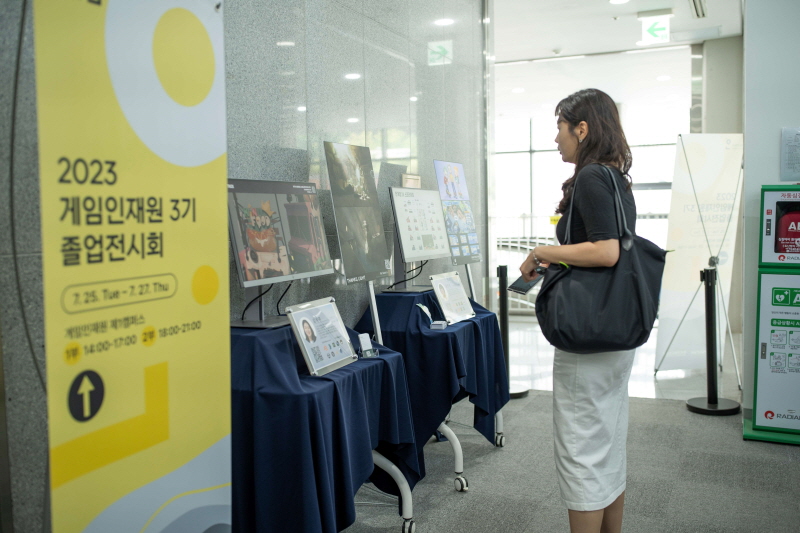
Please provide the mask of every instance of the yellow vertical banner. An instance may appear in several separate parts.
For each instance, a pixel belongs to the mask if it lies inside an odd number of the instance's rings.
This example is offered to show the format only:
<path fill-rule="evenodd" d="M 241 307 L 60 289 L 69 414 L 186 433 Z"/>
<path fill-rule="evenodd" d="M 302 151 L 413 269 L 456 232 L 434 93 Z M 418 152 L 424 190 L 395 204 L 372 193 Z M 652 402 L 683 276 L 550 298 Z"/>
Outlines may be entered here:
<path fill-rule="evenodd" d="M 231 508 L 228 252 L 226 190 L 225 89 L 222 6 L 206 0 L 34 0 L 34 12 L 51 492 L 53 532 L 127 533 L 228 530 Z"/>

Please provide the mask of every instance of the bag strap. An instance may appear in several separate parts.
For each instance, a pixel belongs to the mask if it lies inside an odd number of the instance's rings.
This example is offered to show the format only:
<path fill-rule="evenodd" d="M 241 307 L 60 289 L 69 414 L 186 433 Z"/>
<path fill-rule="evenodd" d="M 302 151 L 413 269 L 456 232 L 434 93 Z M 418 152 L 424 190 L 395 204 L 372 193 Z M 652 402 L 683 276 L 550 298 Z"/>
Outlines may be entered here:
<path fill-rule="evenodd" d="M 607 165 L 600 165 L 611 180 L 614 191 L 615 216 L 620 243 L 623 249 L 627 251 L 633 246 L 633 233 L 629 230 L 622 203 L 615 177 Z M 576 195 L 578 181 L 577 176 L 573 185 L 572 197 L 570 204 L 567 220 L 566 235 L 565 244 L 571 244 L 571 224 L 574 202 Z"/>

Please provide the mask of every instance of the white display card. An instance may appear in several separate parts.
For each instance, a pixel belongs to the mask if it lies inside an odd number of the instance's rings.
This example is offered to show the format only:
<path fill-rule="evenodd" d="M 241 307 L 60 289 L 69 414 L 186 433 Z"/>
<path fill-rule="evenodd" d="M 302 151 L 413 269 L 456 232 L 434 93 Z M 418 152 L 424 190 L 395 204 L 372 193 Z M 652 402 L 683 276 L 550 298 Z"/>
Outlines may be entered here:
<path fill-rule="evenodd" d="M 438 191 L 404 188 L 390 187 L 390 193 L 403 261 L 408 262 L 447 257 L 451 256 L 442 208 L 442 204 Z"/>
<path fill-rule="evenodd" d="M 448 324 L 453 324 L 474 317 L 475 313 L 467 297 L 457 272 L 450 272 L 429 276 L 438 301 Z"/>
<path fill-rule="evenodd" d="M 291 324 L 295 336 L 300 346 L 311 375 L 318 376 L 326 374 L 350 363 L 358 358 L 353 348 L 333 297 L 329 297 L 297 305 L 287 307 L 286 312 Z"/>

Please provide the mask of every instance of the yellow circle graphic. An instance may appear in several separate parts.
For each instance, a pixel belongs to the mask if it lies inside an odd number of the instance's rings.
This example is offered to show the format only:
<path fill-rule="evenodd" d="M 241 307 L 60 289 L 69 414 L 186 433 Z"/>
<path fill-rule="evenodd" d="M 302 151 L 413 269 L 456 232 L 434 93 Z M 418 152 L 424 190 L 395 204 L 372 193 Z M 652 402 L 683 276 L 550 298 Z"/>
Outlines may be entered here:
<path fill-rule="evenodd" d="M 80 344 L 76 342 L 70 342 L 66 347 L 64 351 L 64 358 L 66 363 L 72 365 L 77 363 L 81 359 L 82 355 L 82 348 Z"/>
<path fill-rule="evenodd" d="M 199 104 L 207 97 L 212 88 L 215 70 L 214 52 L 211 40 L 201 21 L 191 12 L 182 8 L 175 8 L 165 12 L 156 26 L 153 37 L 153 59 L 158 78 L 167 94 L 177 103 L 189 107 Z"/>
<path fill-rule="evenodd" d="M 212 302 L 215 298 L 219 289 L 219 279 L 218 275 L 214 269 L 208 265 L 204 265 L 197 269 L 192 280 L 192 293 L 195 300 L 202 305 L 206 305 Z"/>
<path fill-rule="evenodd" d="M 141 339 L 143 345 L 148 347 L 153 345 L 156 341 L 157 337 L 156 329 L 152 326 L 146 326 L 142 332 Z"/>

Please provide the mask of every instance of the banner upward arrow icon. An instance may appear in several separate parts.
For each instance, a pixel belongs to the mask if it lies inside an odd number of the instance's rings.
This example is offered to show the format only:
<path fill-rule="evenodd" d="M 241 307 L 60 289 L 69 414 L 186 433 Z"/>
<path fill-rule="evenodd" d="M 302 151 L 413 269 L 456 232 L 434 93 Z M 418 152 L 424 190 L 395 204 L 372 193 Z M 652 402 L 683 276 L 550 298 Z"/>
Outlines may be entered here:
<path fill-rule="evenodd" d="M 91 415 L 91 404 L 90 402 L 91 398 L 90 393 L 96 389 L 88 376 L 84 376 L 77 393 L 83 397 L 83 416 L 88 419 Z"/>

